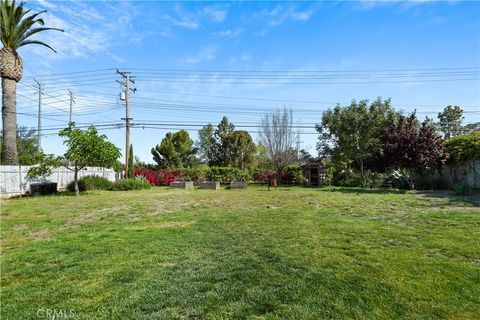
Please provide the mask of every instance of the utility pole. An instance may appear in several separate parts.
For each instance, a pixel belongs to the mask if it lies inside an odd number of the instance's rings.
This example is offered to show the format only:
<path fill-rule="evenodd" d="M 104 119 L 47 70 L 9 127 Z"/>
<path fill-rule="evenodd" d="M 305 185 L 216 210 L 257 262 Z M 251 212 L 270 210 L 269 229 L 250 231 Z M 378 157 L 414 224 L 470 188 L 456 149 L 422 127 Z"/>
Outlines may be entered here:
<path fill-rule="evenodd" d="M 41 152 L 41 108 L 43 91 L 42 86 L 36 79 L 34 79 L 37 84 L 38 96 L 38 119 L 37 138 L 37 142 L 38 152 Z"/>
<path fill-rule="evenodd" d="M 69 89 L 68 88 L 70 99 L 70 103 L 69 120 L 69 125 L 72 121 L 72 114 L 73 104 L 76 103 L 74 99 L 74 97 L 72 91 Z"/>
<path fill-rule="evenodd" d="M 120 95 L 120 99 L 125 101 L 126 117 L 120 119 L 125 120 L 126 132 L 125 160 L 125 178 L 128 173 L 129 154 L 130 142 L 130 121 L 134 118 L 130 118 L 129 103 L 129 95 L 130 91 L 134 93 L 136 92 L 136 88 L 129 88 L 130 83 L 135 84 L 135 82 L 131 77 L 129 72 L 123 72 L 118 69 L 116 71 L 123 79 L 123 81 L 115 80 L 120 84 L 124 90 Z"/>

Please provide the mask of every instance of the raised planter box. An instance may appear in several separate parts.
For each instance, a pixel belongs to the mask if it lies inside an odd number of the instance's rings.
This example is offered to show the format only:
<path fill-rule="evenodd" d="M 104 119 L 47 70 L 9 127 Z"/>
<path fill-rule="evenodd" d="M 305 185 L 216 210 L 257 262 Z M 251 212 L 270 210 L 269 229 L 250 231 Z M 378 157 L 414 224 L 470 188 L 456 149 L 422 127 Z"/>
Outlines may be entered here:
<path fill-rule="evenodd" d="M 53 182 L 46 182 L 42 183 L 34 183 L 30 184 L 30 194 L 33 196 L 45 195 L 52 194 L 57 192 L 57 183 Z"/>
<path fill-rule="evenodd" d="M 218 190 L 220 187 L 220 182 L 218 181 L 205 181 L 200 183 L 200 189 L 209 189 Z"/>
<path fill-rule="evenodd" d="M 193 181 L 177 181 L 170 183 L 169 187 L 174 188 L 188 189 L 193 188 Z"/>
<path fill-rule="evenodd" d="M 234 181 L 230 183 L 230 189 L 247 189 L 247 182 L 245 181 Z"/>

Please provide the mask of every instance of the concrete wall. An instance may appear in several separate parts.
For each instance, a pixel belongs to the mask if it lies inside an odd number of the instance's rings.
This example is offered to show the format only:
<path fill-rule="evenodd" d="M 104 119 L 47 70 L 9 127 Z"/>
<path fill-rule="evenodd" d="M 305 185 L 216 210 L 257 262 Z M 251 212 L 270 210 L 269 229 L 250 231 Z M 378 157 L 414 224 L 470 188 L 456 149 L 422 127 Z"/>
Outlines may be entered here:
<path fill-rule="evenodd" d="M 6 197 L 23 194 L 28 190 L 30 183 L 37 181 L 29 181 L 26 177 L 28 171 L 31 166 L 10 166 L 0 165 L 0 197 Z M 74 172 L 64 167 L 59 167 L 49 176 L 46 177 L 47 181 L 56 182 L 58 189 L 62 189 L 66 188 L 67 184 L 74 179 Z M 119 178 L 113 169 L 107 169 L 99 167 L 88 167 L 78 172 L 80 177 L 90 175 L 94 175 L 103 177 L 113 182 Z"/>

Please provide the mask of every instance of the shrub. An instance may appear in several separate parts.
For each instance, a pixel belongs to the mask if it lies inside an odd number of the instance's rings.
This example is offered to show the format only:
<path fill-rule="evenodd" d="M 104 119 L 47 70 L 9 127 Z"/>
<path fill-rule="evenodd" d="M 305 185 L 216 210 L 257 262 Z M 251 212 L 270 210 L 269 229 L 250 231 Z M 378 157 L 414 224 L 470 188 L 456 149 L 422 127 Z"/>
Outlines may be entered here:
<path fill-rule="evenodd" d="M 293 185 L 295 185 L 304 184 L 306 180 L 304 176 L 303 177 L 303 172 L 302 168 L 298 165 L 290 165 L 285 168 L 280 180 L 282 184 Z"/>
<path fill-rule="evenodd" d="M 141 176 L 145 177 L 146 180 L 153 186 L 157 186 L 160 184 L 159 177 L 159 173 L 153 170 L 145 169 L 137 169 L 133 172 L 134 176 L 134 177 Z"/>
<path fill-rule="evenodd" d="M 112 186 L 112 182 L 105 178 L 98 176 L 88 175 L 90 176 L 85 176 L 80 178 L 78 181 L 79 192 L 83 192 L 89 190 L 107 190 L 111 188 Z M 74 181 L 71 181 L 67 186 L 67 190 L 72 192 L 76 192 L 75 191 Z"/>
<path fill-rule="evenodd" d="M 448 139 L 445 143 L 445 150 L 449 153 L 450 157 L 450 162 L 456 163 L 460 163 L 466 161 L 480 158 L 480 131 L 475 131 L 468 135 L 462 135 L 458 136 Z"/>
<path fill-rule="evenodd" d="M 277 173 L 275 172 L 268 172 L 264 173 L 258 173 L 255 175 L 254 176 L 254 181 L 258 183 L 265 183 L 269 182 L 269 180 L 277 176 Z"/>
<path fill-rule="evenodd" d="M 123 179 L 118 181 L 114 183 L 111 189 L 111 190 L 116 191 L 123 191 L 134 190 L 147 189 L 151 188 L 151 186 L 149 182 L 145 177 L 141 176 L 136 176 L 138 177 L 127 179 Z"/>
<path fill-rule="evenodd" d="M 180 171 L 176 170 L 168 170 L 161 172 L 159 175 L 159 185 L 165 186 L 169 186 L 171 182 L 172 182 L 176 181 L 179 177 L 180 175 Z"/>
<path fill-rule="evenodd" d="M 360 172 L 352 171 L 348 171 L 340 174 L 334 177 L 334 184 L 339 186 L 350 187 L 355 187 L 366 188 L 372 186 L 374 181 L 374 175 L 371 173 L 365 173 L 363 176 Z"/>
<path fill-rule="evenodd" d="M 246 170 L 242 170 L 238 168 L 232 167 L 210 167 L 206 173 L 206 179 L 213 181 L 219 181 L 223 184 L 227 184 L 233 181 L 247 181 L 251 179 L 250 173 Z"/>
<path fill-rule="evenodd" d="M 453 188 L 456 194 L 461 195 L 465 195 L 469 194 L 471 190 L 467 183 L 458 183 L 454 185 Z"/>
<path fill-rule="evenodd" d="M 204 167 L 196 166 L 197 167 L 185 168 L 180 169 L 180 174 L 179 179 L 181 180 L 188 181 L 192 181 L 196 184 L 201 181 L 202 181 L 206 180 L 206 176 L 208 169 L 208 167 Z"/>

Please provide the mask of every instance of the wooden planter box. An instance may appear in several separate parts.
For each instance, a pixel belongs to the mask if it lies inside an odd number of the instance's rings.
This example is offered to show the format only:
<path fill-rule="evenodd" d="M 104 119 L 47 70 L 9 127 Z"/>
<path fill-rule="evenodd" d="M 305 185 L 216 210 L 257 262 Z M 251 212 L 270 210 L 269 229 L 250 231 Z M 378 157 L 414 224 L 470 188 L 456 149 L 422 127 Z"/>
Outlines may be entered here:
<path fill-rule="evenodd" d="M 33 196 L 45 195 L 52 194 L 57 192 L 57 183 L 53 182 L 46 182 L 42 183 L 34 183 L 30 184 L 30 194 Z"/>
<path fill-rule="evenodd" d="M 232 181 L 230 184 L 230 189 L 247 189 L 247 182 L 245 181 Z"/>
<path fill-rule="evenodd" d="M 211 189 L 216 190 L 220 189 L 220 182 L 218 181 L 205 181 L 200 183 L 200 189 Z"/>
<path fill-rule="evenodd" d="M 174 188 L 188 189 L 193 188 L 193 181 L 177 181 L 170 183 L 169 187 Z"/>

